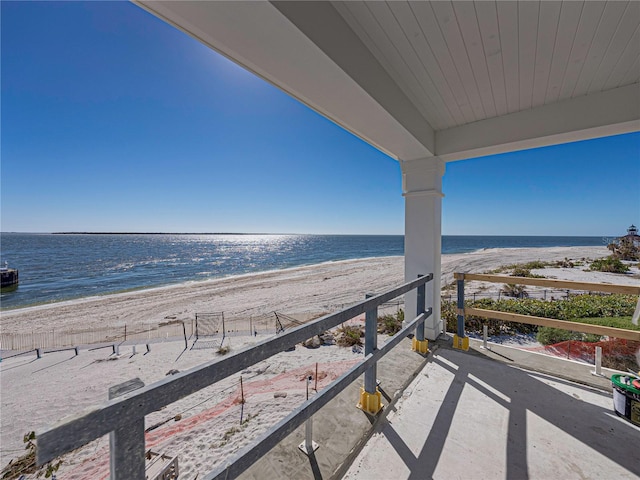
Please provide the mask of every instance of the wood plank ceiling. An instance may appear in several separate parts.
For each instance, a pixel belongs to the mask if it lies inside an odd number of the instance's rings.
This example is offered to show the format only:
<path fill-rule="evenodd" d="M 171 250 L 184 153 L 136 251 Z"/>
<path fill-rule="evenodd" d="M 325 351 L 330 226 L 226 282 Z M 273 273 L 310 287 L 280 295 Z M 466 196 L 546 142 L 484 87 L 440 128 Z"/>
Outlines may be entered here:
<path fill-rule="evenodd" d="M 530 2 L 526 1 L 428 2 L 424 1 L 354 2 L 332 2 L 334 7 L 435 130 L 441 130 L 640 82 L 640 2 L 561 1 Z"/>

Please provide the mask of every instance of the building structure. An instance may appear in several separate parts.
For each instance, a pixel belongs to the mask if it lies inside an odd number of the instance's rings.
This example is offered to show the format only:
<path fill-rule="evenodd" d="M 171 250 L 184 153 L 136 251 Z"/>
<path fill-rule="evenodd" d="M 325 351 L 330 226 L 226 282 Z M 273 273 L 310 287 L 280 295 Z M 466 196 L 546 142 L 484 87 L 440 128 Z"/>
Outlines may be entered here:
<path fill-rule="evenodd" d="M 136 4 L 269 82 L 401 163 L 405 204 L 405 276 L 408 281 L 423 273 L 434 273 L 434 280 L 428 288 L 427 301 L 435 310 L 426 327 L 427 338 L 435 339 L 443 328 L 440 316 L 440 283 L 442 180 L 447 162 L 637 131 L 640 130 L 640 2 L 570 1 L 484 2 L 324 1 L 219 2 L 135 0 Z M 415 300 L 410 294 L 406 304 L 415 305 Z"/>
<path fill-rule="evenodd" d="M 638 235 L 638 231 L 636 227 L 632 224 L 627 230 L 627 234 L 624 236 L 620 238 L 620 240 L 625 239 L 635 245 L 640 245 L 640 236 Z"/>

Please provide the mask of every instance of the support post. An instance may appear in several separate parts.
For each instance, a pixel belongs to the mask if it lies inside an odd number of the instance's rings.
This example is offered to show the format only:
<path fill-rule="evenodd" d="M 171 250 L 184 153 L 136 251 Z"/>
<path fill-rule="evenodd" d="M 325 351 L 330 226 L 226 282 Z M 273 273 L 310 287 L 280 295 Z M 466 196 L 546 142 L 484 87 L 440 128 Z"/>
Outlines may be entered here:
<path fill-rule="evenodd" d="M 465 335 L 464 328 L 464 302 L 465 298 L 464 287 L 464 274 L 458 272 L 455 276 L 457 284 L 457 332 L 454 336 L 453 341 L 453 348 L 468 351 L 469 347 L 469 338 Z"/>
<path fill-rule="evenodd" d="M 487 341 L 488 339 L 488 327 L 485 323 L 483 326 L 483 347 L 481 348 L 488 349 Z"/>
<path fill-rule="evenodd" d="M 365 371 L 364 380 L 364 385 L 361 389 L 360 396 L 360 400 L 357 407 L 370 414 L 375 415 L 382 409 L 381 394 L 378 389 L 376 380 L 377 374 L 377 365 L 375 362 L 369 369 Z M 365 317 L 365 357 L 373 353 L 377 348 L 377 322 L 378 310 L 376 306 L 373 309 L 366 312 Z M 369 298 L 375 295 L 371 293 L 367 293 L 364 298 Z"/>
<path fill-rule="evenodd" d="M 424 320 L 417 323 L 416 330 L 412 343 L 412 350 L 426 355 L 429 352 L 428 347 L 428 340 L 425 339 L 425 326 Z M 418 316 L 426 311 L 426 285 L 424 284 L 417 287 L 417 303 L 416 312 Z M 423 277 L 421 273 L 418 277 Z"/>
<path fill-rule="evenodd" d="M 445 163 L 438 156 L 408 160 L 401 160 L 403 196 L 405 201 L 405 281 L 414 280 L 418 274 L 433 274 L 433 279 L 426 288 L 426 302 L 432 309 L 432 315 L 425 321 L 425 339 L 436 340 L 443 330 L 441 314 L 441 241 L 442 179 L 445 169 Z M 406 324 L 413 316 L 411 310 L 416 303 L 417 291 L 412 291 L 405 294 Z"/>
<path fill-rule="evenodd" d="M 313 419 L 310 416 L 305 423 L 305 441 L 301 443 L 298 447 L 300 450 L 308 456 L 312 454 L 316 450 L 320 447 L 318 444 L 312 440 Z M 309 399 L 309 386 L 312 379 L 310 375 L 307 379 L 307 402 Z"/>
<path fill-rule="evenodd" d="M 602 347 L 596 345 L 595 350 L 595 369 L 592 373 L 593 375 L 598 376 L 602 376 L 602 372 L 601 368 L 602 364 Z"/>

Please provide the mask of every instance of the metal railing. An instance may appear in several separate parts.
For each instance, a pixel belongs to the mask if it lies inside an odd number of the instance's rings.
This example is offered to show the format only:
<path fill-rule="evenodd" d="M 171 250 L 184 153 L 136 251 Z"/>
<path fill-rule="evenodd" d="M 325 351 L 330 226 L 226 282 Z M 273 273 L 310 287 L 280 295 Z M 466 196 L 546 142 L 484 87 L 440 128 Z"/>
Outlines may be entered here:
<path fill-rule="evenodd" d="M 480 317 L 534 325 L 551 327 L 583 333 L 590 333 L 631 340 L 640 341 L 640 331 L 609 327 L 570 321 L 562 320 L 476 308 L 465 306 L 465 296 L 464 281 L 479 281 L 548 287 L 562 289 L 640 295 L 640 286 L 619 285 L 535 278 L 480 274 L 454 273 L 457 285 L 457 332 L 454 338 L 454 348 L 468 350 L 468 337 L 466 337 L 464 324 L 465 316 L 472 315 Z"/>
<path fill-rule="evenodd" d="M 364 313 L 367 317 L 365 332 L 365 359 L 333 382 L 314 398 L 307 401 L 254 442 L 237 453 L 235 457 L 225 462 L 204 478 L 235 478 L 365 372 L 365 391 L 375 394 L 375 369 L 377 361 L 415 329 L 417 340 L 424 341 L 424 323 L 433 311 L 425 305 L 425 284 L 434 278 L 430 273 L 379 295 L 373 296 L 350 307 L 282 333 L 276 337 L 219 360 L 209 362 L 172 376 L 110 401 L 79 416 L 72 417 L 37 433 L 37 464 L 42 465 L 66 453 L 81 447 L 106 434 L 110 434 L 110 462 L 111 480 L 145 479 L 145 444 L 144 419 L 146 415 L 243 370 L 311 337 L 322 333 Z M 417 288 L 417 316 L 380 349 L 375 347 L 377 310 L 380 305 Z"/>

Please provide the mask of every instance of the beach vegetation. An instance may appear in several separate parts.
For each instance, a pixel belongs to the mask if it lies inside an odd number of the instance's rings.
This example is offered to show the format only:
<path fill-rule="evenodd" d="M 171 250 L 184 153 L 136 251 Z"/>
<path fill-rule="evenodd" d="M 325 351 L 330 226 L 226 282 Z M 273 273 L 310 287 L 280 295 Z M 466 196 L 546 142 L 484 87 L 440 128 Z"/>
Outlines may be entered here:
<path fill-rule="evenodd" d="M 231 347 L 228 345 L 222 346 L 222 345 L 217 349 L 216 353 L 220 355 L 225 355 L 231 351 Z"/>
<path fill-rule="evenodd" d="M 240 427 L 233 426 L 223 433 L 222 440 L 218 443 L 212 443 L 209 448 L 220 448 L 226 445 L 233 436 L 237 433 L 241 432 L 245 428 L 246 428 L 249 421 L 258 416 L 258 413 L 254 414 L 248 414 L 245 419 L 241 420 Z"/>
<path fill-rule="evenodd" d="M 528 297 L 528 293 L 523 285 L 510 284 L 506 284 L 502 287 L 501 292 L 506 296 L 518 298 L 524 298 Z"/>
<path fill-rule="evenodd" d="M 355 345 L 359 346 L 363 345 L 362 337 L 364 336 L 364 328 L 359 325 L 344 325 L 338 328 L 338 334 L 336 342 L 338 346 L 350 347 Z"/>
<path fill-rule="evenodd" d="M 515 268 L 514 268 L 510 276 L 518 277 L 539 278 L 546 278 L 542 275 L 540 275 L 531 273 L 530 269 L 523 266 L 519 266 Z"/>
<path fill-rule="evenodd" d="M 590 317 L 576 319 L 577 322 L 605 326 L 630 330 L 640 330 L 640 325 L 634 325 L 631 321 L 631 316 L 623 316 L 621 317 L 598 317 L 594 318 Z"/>
<path fill-rule="evenodd" d="M 534 261 L 528 262 L 522 265 L 522 268 L 529 270 L 536 269 L 543 269 L 551 265 L 549 262 L 545 262 L 538 260 Z"/>
<path fill-rule="evenodd" d="M 551 345 L 571 340 L 587 342 L 591 343 L 600 341 L 602 337 L 600 335 L 592 334 L 588 334 L 566 330 L 549 327 L 539 327 L 536 337 L 537 341 L 543 345 Z"/>
<path fill-rule="evenodd" d="M 633 325 L 629 320 L 633 314 L 637 301 L 637 296 L 620 294 L 602 295 L 590 295 L 586 294 L 573 296 L 567 299 L 544 300 L 527 298 L 498 300 L 486 298 L 474 301 L 470 300 L 465 301 L 465 305 L 472 307 L 518 314 L 587 323 L 597 323 L 601 325 L 629 329 L 640 330 L 639 326 Z M 480 317 L 468 316 L 465 320 L 465 329 L 470 332 L 481 333 L 483 324 L 487 324 L 492 335 L 502 333 L 536 333 L 539 327 L 515 322 L 509 322 L 487 319 Z M 457 326 L 456 301 L 443 301 L 441 309 L 443 319 L 447 321 L 447 331 L 455 331 Z"/>
<path fill-rule="evenodd" d="M 535 274 L 531 274 L 530 270 L 535 269 L 543 269 L 553 265 L 552 263 L 537 260 L 524 263 L 503 265 L 495 269 L 494 269 L 484 273 L 495 274 L 505 273 L 511 271 L 511 276 L 522 276 L 534 278 L 546 278 L 543 276 L 536 276 Z"/>
<path fill-rule="evenodd" d="M 633 238 L 627 237 L 623 237 L 609 244 L 607 247 L 612 253 L 612 257 L 622 260 L 631 261 L 640 260 L 640 246 Z"/>
<path fill-rule="evenodd" d="M 562 268 L 573 268 L 576 266 L 582 265 L 582 262 L 576 261 L 574 261 L 565 257 L 563 260 L 559 260 L 555 262 L 555 267 Z"/>
<path fill-rule="evenodd" d="M 382 334 L 386 334 L 390 336 L 395 334 L 401 330 L 404 319 L 404 310 L 399 309 L 397 313 L 394 315 L 389 314 L 378 317 L 377 321 L 378 327 L 378 333 Z"/>
<path fill-rule="evenodd" d="M 614 273 L 625 273 L 629 271 L 629 267 L 623 263 L 620 259 L 615 257 L 613 254 L 609 256 L 604 258 L 596 259 L 591 263 L 590 270 L 595 271 L 607 272 Z"/>
<path fill-rule="evenodd" d="M 37 467 L 36 462 L 36 436 L 34 430 L 23 435 L 23 442 L 25 446 L 26 453 L 18 458 L 10 461 L 2 470 L 0 479 L 5 480 L 12 480 L 22 478 L 26 475 L 36 473 L 36 477 L 39 478 L 44 474 L 44 478 L 51 478 L 59 468 L 63 461 L 51 462 L 41 467 Z"/>

